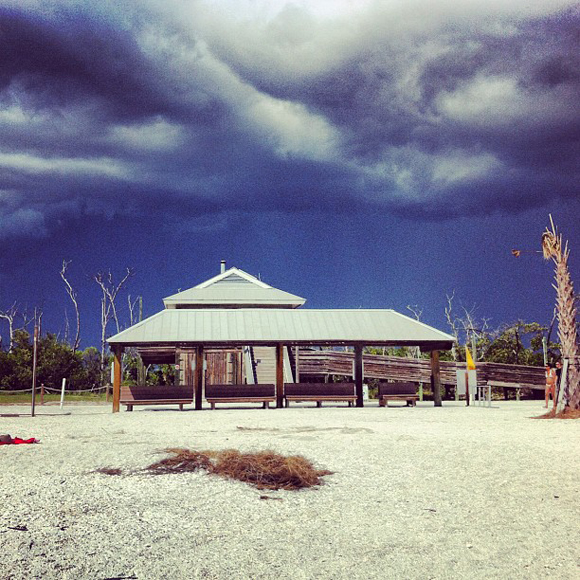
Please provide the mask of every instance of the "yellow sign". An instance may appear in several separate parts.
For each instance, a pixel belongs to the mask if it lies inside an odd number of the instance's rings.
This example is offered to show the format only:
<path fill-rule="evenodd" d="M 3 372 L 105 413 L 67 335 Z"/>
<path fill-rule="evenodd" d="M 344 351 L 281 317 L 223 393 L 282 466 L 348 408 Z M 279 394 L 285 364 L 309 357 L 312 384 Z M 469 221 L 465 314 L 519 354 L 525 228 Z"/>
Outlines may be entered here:
<path fill-rule="evenodd" d="M 467 369 L 470 370 L 475 370 L 476 368 L 475 363 L 467 346 L 465 347 L 466 353 L 466 357 Z"/>

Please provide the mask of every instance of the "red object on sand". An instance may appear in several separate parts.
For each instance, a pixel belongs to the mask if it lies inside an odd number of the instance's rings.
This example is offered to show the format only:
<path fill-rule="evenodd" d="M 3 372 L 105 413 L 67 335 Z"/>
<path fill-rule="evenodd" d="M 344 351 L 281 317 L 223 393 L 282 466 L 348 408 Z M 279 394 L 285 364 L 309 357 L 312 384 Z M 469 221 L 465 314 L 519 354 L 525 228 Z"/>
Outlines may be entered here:
<path fill-rule="evenodd" d="M 16 437 L 9 441 L 0 441 L 0 445 L 19 444 L 29 444 L 38 443 L 38 440 L 34 438 L 27 439 L 23 439 Z"/>

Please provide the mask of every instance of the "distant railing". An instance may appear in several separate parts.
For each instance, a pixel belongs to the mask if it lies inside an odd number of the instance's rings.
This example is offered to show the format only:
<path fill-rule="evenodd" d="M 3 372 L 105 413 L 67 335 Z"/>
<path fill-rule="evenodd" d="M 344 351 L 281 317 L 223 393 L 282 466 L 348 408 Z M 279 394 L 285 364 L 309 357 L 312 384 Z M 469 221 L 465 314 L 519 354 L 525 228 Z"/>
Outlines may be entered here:
<path fill-rule="evenodd" d="M 426 359 L 421 359 L 381 355 L 363 354 L 364 376 L 368 378 L 408 382 L 429 383 L 431 374 L 430 361 Z M 333 375 L 353 377 L 354 354 L 350 352 L 323 350 L 307 350 L 301 349 L 299 355 L 299 370 L 302 381 L 305 376 L 316 377 L 322 377 Z M 489 380 L 540 386 L 545 385 L 545 372 L 543 367 L 539 367 L 483 362 L 477 362 L 477 381 L 479 385 L 485 385 Z M 440 361 L 441 382 L 445 385 L 456 385 L 456 370 L 465 370 L 465 362 Z"/>

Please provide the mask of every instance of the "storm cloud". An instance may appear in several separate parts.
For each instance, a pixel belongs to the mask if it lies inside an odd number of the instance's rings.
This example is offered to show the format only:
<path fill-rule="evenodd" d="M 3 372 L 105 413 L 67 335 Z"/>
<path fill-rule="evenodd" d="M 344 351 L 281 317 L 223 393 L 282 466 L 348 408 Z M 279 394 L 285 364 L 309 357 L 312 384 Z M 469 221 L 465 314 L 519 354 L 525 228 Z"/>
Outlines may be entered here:
<path fill-rule="evenodd" d="M 522 209 L 578 195 L 579 11 L 573 2 L 521 2 L 502 3 L 394 1 L 376 2 L 150 2 L 142 0 L 129 3 L 5 2 L 0 10 L 0 236 L 44 235 L 55 221 L 86 214 L 145 214 L 153 210 L 169 221 L 187 212 L 191 217 L 235 211 L 344 211 L 377 207 L 394 213 L 411 211 L 428 219 Z"/>

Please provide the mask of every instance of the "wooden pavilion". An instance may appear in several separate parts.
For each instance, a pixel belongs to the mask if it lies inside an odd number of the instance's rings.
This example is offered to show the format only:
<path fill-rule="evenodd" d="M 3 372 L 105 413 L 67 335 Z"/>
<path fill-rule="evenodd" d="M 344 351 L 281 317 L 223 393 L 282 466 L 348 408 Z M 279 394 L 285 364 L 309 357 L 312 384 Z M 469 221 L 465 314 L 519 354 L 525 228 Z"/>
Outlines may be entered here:
<path fill-rule="evenodd" d="M 292 382 L 289 360 L 290 347 L 319 346 L 350 346 L 354 352 L 354 380 L 357 406 L 363 407 L 363 350 L 365 346 L 417 346 L 430 354 L 430 370 L 435 406 L 441 405 L 440 386 L 439 350 L 450 350 L 454 337 L 389 309 L 313 309 L 299 308 L 305 303 L 304 299 L 273 287 L 237 268 L 226 269 L 223 260 L 220 274 L 194 287 L 164 299 L 165 309 L 108 339 L 114 355 L 113 412 L 118 412 L 120 407 L 122 353 L 126 347 L 136 348 L 146 363 L 173 363 L 179 371 L 176 377 L 176 384 L 191 387 L 195 409 L 202 409 L 204 375 L 209 363 L 214 369 L 222 363 L 224 353 L 236 362 L 231 382 L 260 383 L 256 370 L 256 359 L 252 357 L 255 349 L 268 349 L 273 352 L 272 369 L 276 392 L 276 407 L 283 407 L 284 382 Z"/>

